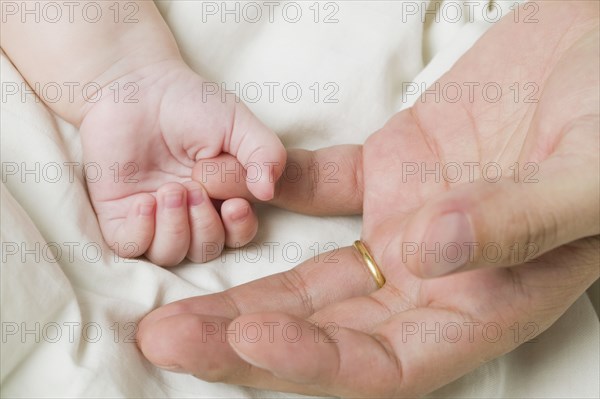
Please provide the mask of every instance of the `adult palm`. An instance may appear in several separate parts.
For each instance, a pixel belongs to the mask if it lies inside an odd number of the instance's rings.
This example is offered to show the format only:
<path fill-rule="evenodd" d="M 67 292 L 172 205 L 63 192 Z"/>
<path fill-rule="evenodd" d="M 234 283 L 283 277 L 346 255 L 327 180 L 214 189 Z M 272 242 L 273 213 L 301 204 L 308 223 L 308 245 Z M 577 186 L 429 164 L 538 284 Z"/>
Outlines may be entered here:
<path fill-rule="evenodd" d="M 549 327 L 598 276 L 599 192 L 598 5 L 590 3 L 547 2 L 539 5 L 538 24 L 515 23 L 510 15 L 493 28 L 439 81 L 439 89 L 460 87 L 464 90 L 458 101 L 448 89 L 438 102 L 431 96 L 395 116 L 361 146 L 334 147 L 312 153 L 291 150 L 288 160 L 306 165 L 316 160 L 338 162 L 341 167 L 338 184 L 319 183 L 309 195 L 298 195 L 311 184 L 282 182 L 274 204 L 315 214 L 363 212 L 363 237 L 388 280 L 379 291 L 356 252 L 349 248 L 339 251 L 337 263 L 310 260 L 290 271 L 236 287 L 222 293 L 179 301 L 154 311 L 141 322 L 138 338 L 143 354 L 155 364 L 193 374 L 201 378 L 272 389 L 346 396 L 396 397 L 421 395 L 450 382 L 486 361 L 511 350 Z M 260 326 L 262 335 L 244 339 L 229 333 L 237 327 Z M 292 340 L 271 331 L 291 324 L 302 329 Z M 477 169 L 476 165 L 500 165 L 503 178 L 497 181 L 490 167 Z M 440 178 L 420 171 L 439 167 Z M 469 269 L 478 269 L 431 279 L 425 278 Z M 490 87 L 501 87 L 499 99 Z"/>

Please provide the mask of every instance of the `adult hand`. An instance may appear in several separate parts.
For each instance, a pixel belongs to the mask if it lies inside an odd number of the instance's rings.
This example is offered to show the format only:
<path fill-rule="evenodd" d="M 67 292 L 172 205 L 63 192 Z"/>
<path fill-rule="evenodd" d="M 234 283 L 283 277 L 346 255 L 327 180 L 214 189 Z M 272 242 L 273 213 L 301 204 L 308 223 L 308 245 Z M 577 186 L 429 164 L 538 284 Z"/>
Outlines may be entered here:
<path fill-rule="evenodd" d="M 538 24 L 514 23 L 510 15 L 489 31 L 438 83 L 455 84 L 497 82 L 504 95 L 497 102 L 487 101 L 481 89 L 454 102 L 428 100 L 394 116 L 385 127 L 370 137 L 364 146 L 335 147 L 315 152 L 290 151 L 287 162 L 303 165 L 333 161 L 339 164 L 338 184 L 319 182 L 305 196 L 301 187 L 311 187 L 311 180 L 293 184 L 282 180 L 274 204 L 309 213 L 359 213 L 362 208 L 364 220 L 362 237 L 388 281 L 379 291 L 357 252 L 350 248 L 339 250 L 336 264 L 312 259 L 289 271 L 242 285 L 221 293 L 178 301 L 153 311 L 140 322 L 137 345 L 154 365 L 192 374 L 200 378 L 276 390 L 344 396 L 400 397 L 421 395 L 442 386 L 491 359 L 509 351 L 548 328 L 599 275 L 599 128 L 598 5 L 594 3 L 539 2 Z M 414 173 L 414 165 L 431 170 L 454 161 L 462 166 L 462 175 L 456 182 Z M 463 163 L 500 164 L 504 177 L 495 183 L 482 169 L 472 183 Z M 510 87 L 517 83 L 522 90 L 527 82 L 538 88 L 534 103 L 525 103 L 522 93 L 516 102 Z M 286 338 L 281 329 L 292 322 L 302 330 L 299 340 Z M 239 332 L 249 325 L 262 330 L 259 339 L 240 339 Z M 482 250 L 491 242 L 501 255 L 492 257 Z M 423 249 L 437 248 L 438 258 L 426 255 Z M 534 176 L 524 174 L 523 166 L 534 165 Z M 439 340 L 423 331 L 437 329 Z M 455 252 L 444 257 L 444 247 Z M 357 192 L 347 199 L 343 194 Z"/>

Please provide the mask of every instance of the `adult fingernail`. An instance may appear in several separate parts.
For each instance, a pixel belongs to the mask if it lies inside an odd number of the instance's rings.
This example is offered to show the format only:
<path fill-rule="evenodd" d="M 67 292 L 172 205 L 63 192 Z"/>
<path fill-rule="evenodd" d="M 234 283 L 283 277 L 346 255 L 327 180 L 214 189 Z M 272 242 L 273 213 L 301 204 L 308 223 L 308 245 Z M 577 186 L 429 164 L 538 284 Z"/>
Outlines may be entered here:
<path fill-rule="evenodd" d="M 191 206 L 195 206 L 200 205 L 203 201 L 204 203 L 204 198 L 203 191 L 200 189 L 195 189 L 188 192 L 188 205 Z"/>
<path fill-rule="evenodd" d="M 233 340 L 228 340 L 229 344 L 236 354 L 244 361 L 256 367 L 264 369 L 267 369 L 263 363 L 258 361 L 257 361 L 239 349 L 237 345 Z"/>
<path fill-rule="evenodd" d="M 182 206 L 183 202 L 183 192 L 171 192 L 165 194 L 164 199 L 165 207 L 168 208 L 178 208 Z"/>
<path fill-rule="evenodd" d="M 471 224 L 465 214 L 461 212 L 452 212 L 434 218 L 429 227 L 425 235 L 425 239 L 421 246 L 422 273 L 426 277 L 438 277 L 452 272 L 460 268 L 466 264 L 469 258 L 469 252 L 474 243 L 474 236 Z"/>
<path fill-rule="evenodd" d="M 244 206 L 244 207 L 237 209 L 236 210 L 232 212 L 230 216 L 233 221 L 237 222 L 241 222 L 248 216 L 249 212 L 249 208 L 248 206 Z"/>

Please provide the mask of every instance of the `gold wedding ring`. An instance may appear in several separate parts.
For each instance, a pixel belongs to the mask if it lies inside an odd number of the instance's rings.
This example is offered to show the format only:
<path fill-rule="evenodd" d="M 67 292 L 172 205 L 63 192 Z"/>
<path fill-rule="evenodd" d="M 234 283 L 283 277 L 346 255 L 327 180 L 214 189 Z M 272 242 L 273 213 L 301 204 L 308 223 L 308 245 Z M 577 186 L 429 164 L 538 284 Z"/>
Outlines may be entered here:
<path fill-rule="evenodd" d="M 356 240 L 353 245 L 361 255 L 369 271 L 372 275 L 375 281 L 380 289 L 386 282 L 385 278 L 368 250 L 364 244 L 361 240 Z"/>

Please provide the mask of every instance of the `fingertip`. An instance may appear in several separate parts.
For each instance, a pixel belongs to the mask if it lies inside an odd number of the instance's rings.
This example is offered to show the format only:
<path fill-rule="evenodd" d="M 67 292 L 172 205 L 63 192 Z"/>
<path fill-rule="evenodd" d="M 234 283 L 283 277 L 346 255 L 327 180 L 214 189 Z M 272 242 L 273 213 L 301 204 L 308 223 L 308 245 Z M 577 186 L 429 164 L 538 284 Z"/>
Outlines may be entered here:
<path fill-rule="evenodd" d="M 287 156 L 287 152 L 275 134 L 271 132 L 273 141 L 266 146 L 262 146 L 254 150 L 251 156 L 245 164 L 240 159 L 246 170 L 246 179 L 248 188 L 253 195 L 258 199 L 262 201 L 268 201 L 274 199 L 275 185 L 284 172 Z"/>
<path fill-rule="evenodd" d="M 273 179 L 272 183 L 276 183 L 278 179 L 283 175 L 287 161 L 287 150 L 279 140 L 277 136 L 277 142 L 272 152 L 274 155 L 273 160 L 270 164 L 270 174 L 272 175 Z"/>
<path fill-rule="evenodd" d="M 306 320 L 280 312 L 265 312 L 239 316 L 231 322 L 229 329 L 238 328 L 243 331 L 260 326 L 270 326 L 271 331 L 261 331 L 261 334 L 256 334 L 256 338 L 248 339 L 227 336 L 228 343 L 236 354 L 245 361 L 255 366 L 270 372 L 277 377 L 296 383 L 312 383 L 324 374 L 318 364 L 321 357 L 325 357 L 335 350 L 332 345 L 322 344 L 323 339 L 315 340 L 315 332 L 319 328 Z M 323 330 L 318 332 L 323 335 Z"/>
<path fill-rule="evenodd" d="M 427 248 L 439 248 L 439 256 L 433 257 L 426 257 L 423 261 L 420 267 L 420 274 L 427 278 L 432 278 L 447 275 L 462 269 L 468 262 L 470 249 L 469 244 L 475 243 L 474 233 L 470 221 L 464 212 L 456 211 L 452 211 L 433 217 L 428 224 L 429 226 L 424 235 L 423 244 Z"/>
<path fill-rule="evenodd" d="M 157 192 L 159 211 L 164 211 L 167 209 L 177 210 L 181 209 L 187 200 L 187 191 L 184 186 L 178 183 L 168 183 L 159 188 Z"/>
<path fill-rule="evenodd" d="M 271 333 L 267 340 L 265 340 L 261 330 L 261 334 L 257 334 L 256 339 L 249 340 L 233 335 L 226 336 L 227 342 L 236 354 L 244 361 L 256 367 L 268 370 L 270 370 L 272 361 L 268 361 L 272 357 L 265 353 L 273 350 L 275 346 L 280 345 L 279 340 L 281 336 Z M 282 323 L 282 319 L 289 322 L 290 317 L 284 314 L 277 312 L 264 312 L 266 313 L 243 314 L 232 320 L 228 327 L 246 329 L 250 326 L 273 326 L 287 325 L 286 323 Z"/>
<path fill-rule="evenodd" d="M 223 217 L 233 222 L 238 223 L 244 222 L 247 218 L 250 212 L 250 208 L 249 204 L 245 200 L 237 198 L 226 201 L 222 204 L 221 210 Z"/>
<path fill-rule="evenodd" d="M 426 279 L 441 277 L 466 270 L 477 266 L 476 262 L 479 249 L 482 245 L 477 241 L 470 216 L 468 201 L 455 198 L 441 198 L 424 206 L 417 212 L 405 220 L 398 221 L 395 226 L 395 234 L 391 235 L 391 243 L 385 247 L 383 260 L 386 264 L 405 267 L 415 276 Z"/>
<path fill-rule="evenodd" d="M 200 205 L 208 199 L 208 195 L 202 184 L 195 181 L 188 181 L 183 184 L 187 191 L 187 203 L 188 207 L 195 207 Z"/>
<path fill-rule="evenodd" d="M 223 381 L 230 375 L 239 371 L 244 365 L 222 337 L 220 329 L 226 326 L 229 320 L 223 318 L 189 313 L 181 313 L 159 319 L 152 323 L 145 324 L 138 333 L 138 346 L 146 358 L 155 365 L 169 371 L 186 372 L 208 381 Z"/>
<path fill-rule="evenodd" d="M 270 182 L 267 180 L 262 180 L 258 182 L 248 182 L 247 185 L 248 189 L 254 197 L 261 201 L 271 201 L 274 197 L 274 189 L 275 191 L 274 183 Z"/>
<path fill-rule="evenodd" d="M 188 216 L 190 228 L 190 245 L 186 256 L 191 261 L 197 263 L 205 263 L 217 257 L 222 251 L 225 238 L 225 231 L 221 219 L 203 186 L 197 182 L 192 181 L 184 183 L 184 185 L 188 191 Z"/>
<path fill-rule="evenodd" d="M 156 200 L 151 194 L 140 194 L 135 200 L 130 207 L 127 216 L 112 234 L 106 234 L 105 238 L 117 255 L 124 258 L 134 258 L 143 255 L 150 245 L 154 235 Z"/>
<path fill-rule="evenodd" d="M 248 345 L 239 345 L 239 341 L 237 342 L 233 339 L 229 339 L 228 342 L 229 345 L 232 349 L 235 354 L 241 359 L 247 363 L 255 367 L 262 369 L 268 370 L 268 367 L 262 362 L 254 356 L 252 356 L 252 347 L 248 347 Z"/>
<path fill-rule="evenodd" d="M 147 257 L 154 263 L 161 266 L 168 267 L 174 266 L 178 264 L 184 259 L 189 247 L 190 241 L 190 231 L 188 219 L 187 204 L 187 190 L 182 184 L 176 183 L 168 183 L 157 189 L 157 199 L 156 224 L 154 237 L 146 253 Z"/>
<path fill-rule="evenodd" d="M 137 237 L 136 240 L 137 249 L 136 254 L 132 257 L 140 256 L 147 251 L 152 242 L 154 236 L 155 230 L 156 198 L 150 194 L 141 194 L 137 201 L 137 225 L 135 237 Z"/>
<path fill-rule="evenodd" d="M 171 371 L 181 371 L 182 367 L 177 364 L 181 355 L 181 351 L 178 347 L 177 342 L 179 337 L 171 333 L 178 323 L 178 317 L 176 315 L 156 320 L 152 322 L 141 323 L 136 334 L 136 342 L 138 347 L 146 359 L 157 367 Z"/>
<path fill-rule="evenodd" d="M 244 199 L 240 198 L 235 198 L 226 201 L 222 204 L 221 213 L 225 230 L 225 244 L 229 247 L 236 247 L 243 246 L 250 242 L 256 235 L 258 228 L 258 219 L 250 203 Z"/>
<path fill-rule="evenodd" d="M 145 200 L 137 204 L 137 216 L 142 217 L 146 217 L 153 218 L 155 214 L 156 204 L 156 202 L 153 197 L 152 202 Z"/>

